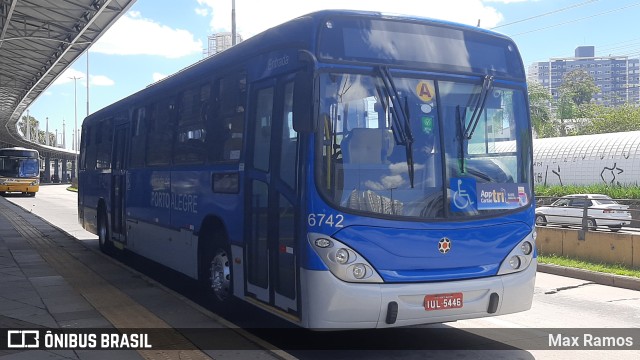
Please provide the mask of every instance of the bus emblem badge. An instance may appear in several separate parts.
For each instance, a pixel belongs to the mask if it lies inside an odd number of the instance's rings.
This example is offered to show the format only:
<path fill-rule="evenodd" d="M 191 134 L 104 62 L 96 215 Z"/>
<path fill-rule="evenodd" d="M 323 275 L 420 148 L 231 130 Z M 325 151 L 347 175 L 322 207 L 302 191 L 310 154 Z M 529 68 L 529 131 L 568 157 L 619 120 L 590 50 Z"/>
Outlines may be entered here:
<path fill-rule="evenodd" d="M 448 253 L 451 249 L 451 240 L 445 237 L 441 239 L 438 244 L 438 250 L 443 254 L 444 254 Z"/>

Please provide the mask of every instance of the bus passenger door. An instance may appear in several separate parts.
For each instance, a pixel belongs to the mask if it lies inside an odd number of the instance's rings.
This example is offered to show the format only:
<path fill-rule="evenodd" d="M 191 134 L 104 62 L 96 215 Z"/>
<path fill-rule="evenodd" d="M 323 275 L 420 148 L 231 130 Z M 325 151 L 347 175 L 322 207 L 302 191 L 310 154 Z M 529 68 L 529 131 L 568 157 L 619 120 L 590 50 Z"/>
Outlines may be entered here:
<path fill-rule="evenodd" d="M 126 181 L 126 161 L 129 148 L 129 142 L 128 140 L 130 131 L 128 124 L 116 126 L 114 134 L 113 149 L 111 189 L 111 229 L 112 239 L 126 244 L 126 227 L 125 223 L 126 219 L 125 213 Z"/>
<path fill-rule="evenodd" d="M 295 190 L 296 186 L 296 170 L 297 135 L 293 130 L 291 122 L 293 91 L 293 79 L 285 78 L 279 81 L 264 82 L 253 86 L 251 90 L 251 102 L 248 127 L 250 136 L 247 152 L 246 179 L 247 192 L 245 237 L 247 241 L 246 255 L 247 273 L 246 279 L 248 295 L 258 300 L 294 316 L 298 315 L 297 283 L 298 279 L 295 233 L 297 199 Z"/>

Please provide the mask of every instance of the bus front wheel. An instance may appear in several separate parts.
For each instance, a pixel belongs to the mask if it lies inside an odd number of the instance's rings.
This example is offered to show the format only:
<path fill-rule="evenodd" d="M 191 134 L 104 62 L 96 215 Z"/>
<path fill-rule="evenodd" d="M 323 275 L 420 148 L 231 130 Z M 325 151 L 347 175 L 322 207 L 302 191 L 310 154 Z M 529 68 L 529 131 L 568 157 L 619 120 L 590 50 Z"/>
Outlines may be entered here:
<path fill-rule="evenodd" d="M 211 290 L 219 302 L 226 302 L 232 295 L 230 291 L 231 289 L 231 258 L 230 254 L 226 249 L 218 248 L 209 265 L 209 275 Z"/>
<path fill-rule="evenodd" d="M 202 260 L 201 269 L 200 282 L 206 295 L 220 311 L 225 312 L 229 311 L 233 302 L 232 279 L 232 259 L 230 250 L 228 245 L 214 244 L 215 245 L 206 250 Z"/>
<path fill-rule="evenodd" d="M 113 244 L 109 238 L 109 233 L 107 217 L 105 211 L 101 209 L 98 221 L 98 235 L 99 247 L 102 252 L 109 255 L 113 254 Z"/>

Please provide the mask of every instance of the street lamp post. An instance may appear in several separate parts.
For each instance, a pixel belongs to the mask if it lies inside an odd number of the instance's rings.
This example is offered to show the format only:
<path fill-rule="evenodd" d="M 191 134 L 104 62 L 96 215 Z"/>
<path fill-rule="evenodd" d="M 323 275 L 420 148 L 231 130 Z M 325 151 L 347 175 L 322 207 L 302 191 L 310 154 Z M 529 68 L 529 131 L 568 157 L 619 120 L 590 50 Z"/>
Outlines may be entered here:
<path fill-rule="evenodd" d="M 78 162 L 78 154 L 79 150 L 77 132 L 77 80 L 83 78 L 74 76 L 69 78 L 74 80 L 74 128 L 73 135 L 74 137 L 73 142 L 74 146 L 73 150 L 75 151 L 75 158 L 74 177 L 77 176 Z"/>
<path fill-rule="evenodd" d="M 235 46 L 236 44 L 236 21 L 235 16 L 236 18 L 235 9 L 235 0 L 232 0 L 232 46 Z"/>

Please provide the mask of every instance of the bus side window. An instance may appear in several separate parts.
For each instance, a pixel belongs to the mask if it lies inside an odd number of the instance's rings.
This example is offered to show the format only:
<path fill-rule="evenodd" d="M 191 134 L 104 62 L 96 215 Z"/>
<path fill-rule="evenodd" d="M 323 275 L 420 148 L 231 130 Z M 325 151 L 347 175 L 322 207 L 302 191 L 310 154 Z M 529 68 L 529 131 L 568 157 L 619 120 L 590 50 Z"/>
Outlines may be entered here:
<path fill-rule="evenodd" d="M 108 118 L 99 122 L 99 130 L 96 134 L 97 151 L 96 158 L 96 169 L 109 169 L 111 166 L 111 154 L 112 150 L 113 130 L 113 118 Z"/>
<path fill-rule="evenodd" d="M 224 143 L 223 152 L 223 160 L 228 161 L 238 161 L 240 157 L 242 148 L 244 128 L 244 119 L 243 117 L 244 113 L 238 113 L 232 118 L 231 118 L 228 124 L 229 132 L 229 136 Z"/>
<path fill-rule="evenodd" d="M 173 117 L 175 116 L 176 108 L 174 99 L 170 98 L 165 98 L 156 103 L 150 118 L 153 125 L 153 127 L 149 132 L 147 140 L 147 164 L 155 166 L 169 165 L 171 163 L 173 139 Z"/>
<path fill-rule="evenodd" d="M 133 118 L 132 140 L 131 144 L 130 161 L 131 167 L 144 167 L 145 163 L 145 149 L 147 132 L 146 121 L 146 107 L 140 107 L 134 111 Z"/>
<path fill-rule="evenodd" d="M 284 98 L 284 102 L 282 140 L 282 145 L 280 165 L 280 176 L 282 180 L 294 189 L 296 188 L 296 167 L 292 164 L 296 164 L 297 144 L 298 137 L 297 133 L 293 128 L 293 103 L 294 83 L 290 82 L 285 85 Z"/>
<path fill-rule="evenodd" d="M 80 156 L 79 165 L 79 169 L 82 170 L 86 169 L 86 152 L 89 139 L 89 127 L 83 127 L 82 130 L 81 145 Z"/>
<path fill-rule="evenodd" d="M 212 101 L 206 112 L 206 127 L 207 135 L 205 140 L 207 148 L 209 162 L 238 162 L 240 159 L 244 136 L 244 119 L 246 99 L 246 74 L 243 70 L 219 79 L 213 89 L 215 92 L 212 97 Z"/>
<path fill-rule="evenodd" d="M 255 168 L 265 171 L 269 171 L 270 161 L 271 134 L 273 110 L 274 88 L 270 87 L 259 90 L 257 94 L 254 124 L 254 149 L 253 164 Z"/>
<path fill-rule="evenodd" d="M 175 144 L 173 156 L 173 160 L 174 164 L 192 164 L 203 163 L 205 156 L 205 121 L 207 117 L 209 99 L 210 95 L 210 85 L 206 84 L 189 89 L 182 94 L 179 108 L 177 137 L 174 138 Z"/>

